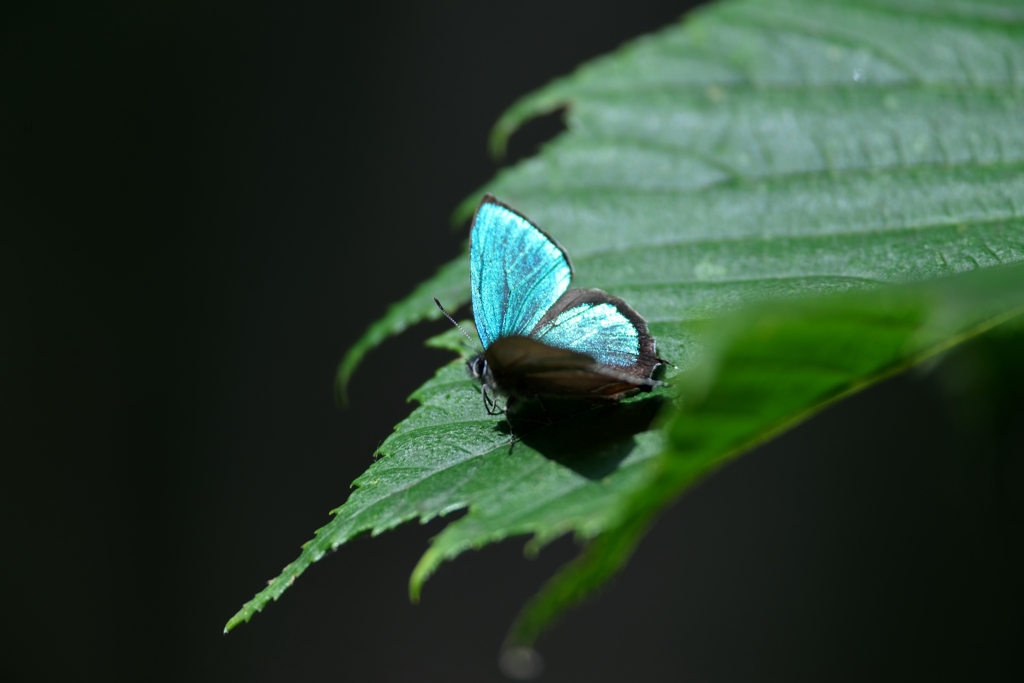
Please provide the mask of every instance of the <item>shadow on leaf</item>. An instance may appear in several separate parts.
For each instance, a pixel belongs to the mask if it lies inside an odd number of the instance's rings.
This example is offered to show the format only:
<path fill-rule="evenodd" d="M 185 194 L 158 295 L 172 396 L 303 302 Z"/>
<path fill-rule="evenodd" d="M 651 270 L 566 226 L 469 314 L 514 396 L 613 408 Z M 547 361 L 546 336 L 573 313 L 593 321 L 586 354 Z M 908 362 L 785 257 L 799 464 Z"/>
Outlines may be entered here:
<path fill-rule="evenodd" d="M 577 400 L 551 399 L 528 401 L 515 406 L 509 415 L 509 422 L 502 422 L 498 428 L 507 433 L 510 425 L 516 439 L 544 456 L 592 480 L 600 479 L 614 472 L 620 464 L 636 447 L 636 435 L 649 429 L 666 401 L 665 396 L 649 395 L 633 401 L 616 405 L 595 405 Z"/>

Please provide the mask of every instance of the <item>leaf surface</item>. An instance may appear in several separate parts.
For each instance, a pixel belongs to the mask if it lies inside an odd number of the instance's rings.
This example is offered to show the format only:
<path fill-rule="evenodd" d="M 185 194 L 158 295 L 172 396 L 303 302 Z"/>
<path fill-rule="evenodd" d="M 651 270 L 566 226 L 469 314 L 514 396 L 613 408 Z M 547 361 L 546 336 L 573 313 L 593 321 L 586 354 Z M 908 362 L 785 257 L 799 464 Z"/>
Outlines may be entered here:
<path fill-rule="evenodd" d="M 552 583 L 523 615 L 514 642 L 530 642 L 542 626 L 621 565 L 661 505 L 681 493 L 691 481 L 832 401 L 1012 313 L 1024 249 L 1024 15 L 1019 3 L 765 1 L 716 3 L 676 26 L 637 40 L 516 102 L 498 123 L 491 144 L 499 153 L 514 130 L 534 116 L 565 107 L 568 129 L 534 157 L 504 171 L 485 189 L 528 215 L 568 249 L 576 269 L 575 287 L 598 287 L 623 298 L 649 320 L 661 356 L 680 366 L 671 388 L 612 407 L 557 405 L 527 412 L 510 425 L 520 440 L 512 449 L 506 423 L 485 413 L 478 389 L 459 360 L 444 368 L 412 396 L 420 405 L 379 448 L 382 456 L 355 483 L 357 488 L 296 560 L 227 624 L 229 629 L 278 597 L 308 565 L 361 532 L 380 533 L 405 521 L 469 510 L 437 536 L 411 577 L 413 597 L 442 560 L 512 535 L 532 535 L 529 551 L 567 532 L 593 541 L 586 555 Z M 389 334 L 437 313 L 432 295 L 452 308 L 469 300 L 468 264 L 462 256 L 388 312 L 346 356 L 338 375 L 342 387 L 364 353 Z M 949 279 L 993 295 L 965 312 Z M 456 215 L 468 218 L 478 196 L 468 198 Z"/>

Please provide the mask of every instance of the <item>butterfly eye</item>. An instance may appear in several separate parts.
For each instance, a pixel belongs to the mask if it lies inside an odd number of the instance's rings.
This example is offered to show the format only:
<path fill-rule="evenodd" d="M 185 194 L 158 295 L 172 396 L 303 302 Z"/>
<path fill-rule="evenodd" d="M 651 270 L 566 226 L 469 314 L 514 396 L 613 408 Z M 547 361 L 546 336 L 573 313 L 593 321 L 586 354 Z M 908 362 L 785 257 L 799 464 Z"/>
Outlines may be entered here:
<path fill-rule="evenodd" d="M 472 358 L 469 362 L 470 371 L 474 379 L 482 377 L 486 371 L 486 361 L 482 354 Z"/>

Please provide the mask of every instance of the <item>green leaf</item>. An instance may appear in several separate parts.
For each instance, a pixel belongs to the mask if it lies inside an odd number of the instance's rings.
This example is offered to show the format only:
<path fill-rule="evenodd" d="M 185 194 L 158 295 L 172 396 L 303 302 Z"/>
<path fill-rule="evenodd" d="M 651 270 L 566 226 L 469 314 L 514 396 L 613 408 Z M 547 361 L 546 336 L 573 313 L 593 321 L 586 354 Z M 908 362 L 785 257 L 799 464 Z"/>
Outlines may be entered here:
<path fill-rule="evenodd" d="M 356 490 L 290 566 L 228 623 L 229 629 L 278 597 L 310 563 L 362 532 L 377 534 L 411 519 L 425 520 L 469 509 L 440 533 L 413 572 L 410 589 L 413 599 L 440 562 L 511 535 L 531 535 L 528 553 L 566 532 L 595 542 L 524 611 L 510 643 L 529 643 L 558 612 L 597 586 L 624 562 L 660 507 L 719 465 L 836 399 L 1003 319 L 1019 305 L 1020 269 L 1006 264 L 1024 263 L 1024 13 L 1020 4 L 825 2 L 814 0 L 717 3 L 677 26 L 631 43 L 516 103 L 497 124 L 491 146 L 500 152 L 511 132 L 531 117 L 565 107 L 568 130 L 534 157 L 503 172 L 486 189 L 526 213 L 566 247 L 576 266 L 575 286 L 596 286 L 625 299 L 649 320 L 660 354 L 681 366 L 672 387 L 607 408 L 544 403 L 513 420 L 514 448 L 504 420 L 488 416 L 461 359 L 443 368 L 412 397 L 421 404 L 378 449 L 383 456 L 355 482 Z M 369 348 L 418 320 L 439 316 L 432 295 L 453 309 L 469 299 L 467 261 L 461 256 L 372 327 L 341 363 L 340 387 Z M 476 203 L 473 196 L 457 212 L 464 218 Z"/>
<path fill-rule="evenodd" d="M 1024 314 L 1024 263 L 920 284 L 776 305 L 756 311 L 746 311 L 708 325 L 708 351 L 701 366 L 679 380 L 682 392 L 664 426 L 665 447 L 655 464 L 656 473 L 646 486 L 636 489 L 619 508 L 620 517 L 574 562 L 562 570 L 523 611 L 509 636 L 509 646 L 529 646 L 553 618 L 587 595 L 624 564 L 657 513 L 699 479 L 737 455 L 804 420 L 831 403 L 868 385 L 942 352 L 964 340 Z"/>
<path fill-rule="evenodd" d="M 452 351 L 467 359 L 479 352 L 479 342 L 474 322 L 466 320 L 458 322 L 458 327 L 426 340 L 425 345 L 430 348 Z"/>
<path fill-rule="evenodd" d="M 337 401 L 343 405 L 347 402 L 347 386 L 352 374 L 366 353 L 389 337 L 400 333 L 417 322 L 442 318 L 442 314 L 433 301 L 433 297 L 437 297 L 453 311 L 469 298 L 469 284 L 466 275 L 468 268 L 468 256 L 463 256 L 444 266 L 431 278 L 416 288 L 412 294 L 405 299 L 389 307 L 384 317 L 371 325 L 360 339 L 345 355 L 337 370 L 335 385 Z"/>

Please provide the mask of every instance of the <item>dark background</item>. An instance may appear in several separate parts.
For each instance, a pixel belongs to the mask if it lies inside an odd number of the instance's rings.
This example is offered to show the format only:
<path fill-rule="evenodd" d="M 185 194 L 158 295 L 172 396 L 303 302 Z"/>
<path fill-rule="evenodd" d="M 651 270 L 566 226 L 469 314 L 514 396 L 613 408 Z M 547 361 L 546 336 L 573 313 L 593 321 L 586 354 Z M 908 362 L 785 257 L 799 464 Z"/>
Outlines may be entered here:
<path fill-rule="evenodd" d="M 369 465 L 374 448 L 411 409 L 404 398 L 448 358 L 421 345 L 447 323 L 420 326 L 371 353 L 353 378 L 350 408 L 336 409 L 331 392 L 335 364 L 371 321 L 457 253 L 465 234 L 448 226 L 453 206 L 494 175 L 485 140 L 491 124 L 514 99 L 627 39 L 674 21 L 686 4 L 647 1 L 584 3 L 549 0 L 503 4 L 470 2 L 382 4 L 353 9 L 342 3 L 296 4 L 153 3 L 5 4 L 0 11 L 0 478 L 3 527 L 3 680 L 498 681 L 497 647 L 520 605 L 578 548 L 566 538 L 528 562 L 517 539 L 458 558 L 429 582 L 419 607 L 406 600 L 407 576 L 439 524 L 415 525 L 352 543 L 311 569 L 282 599 L 226 637 L 223 623 L 290 560 L 347 494 L 349 483 Z M 668 512 L 612 587 L 561 621 L 540 643 L 550 681 L 710 681 L 922 679 L 1021 680 L 1024 405 L 1018 393 L 1002 443 L 971 441 L 941 398 L 948 373 L 912 374 L 866 391 L 719 472 Z M 512 158 L 522 157 L 560 129 L 557 117 L 530 126 L 512 141 Z M 978 345 L 960 356 L 987 359 Z M 965 402 L 978 404 L 968 382 Z"/>

